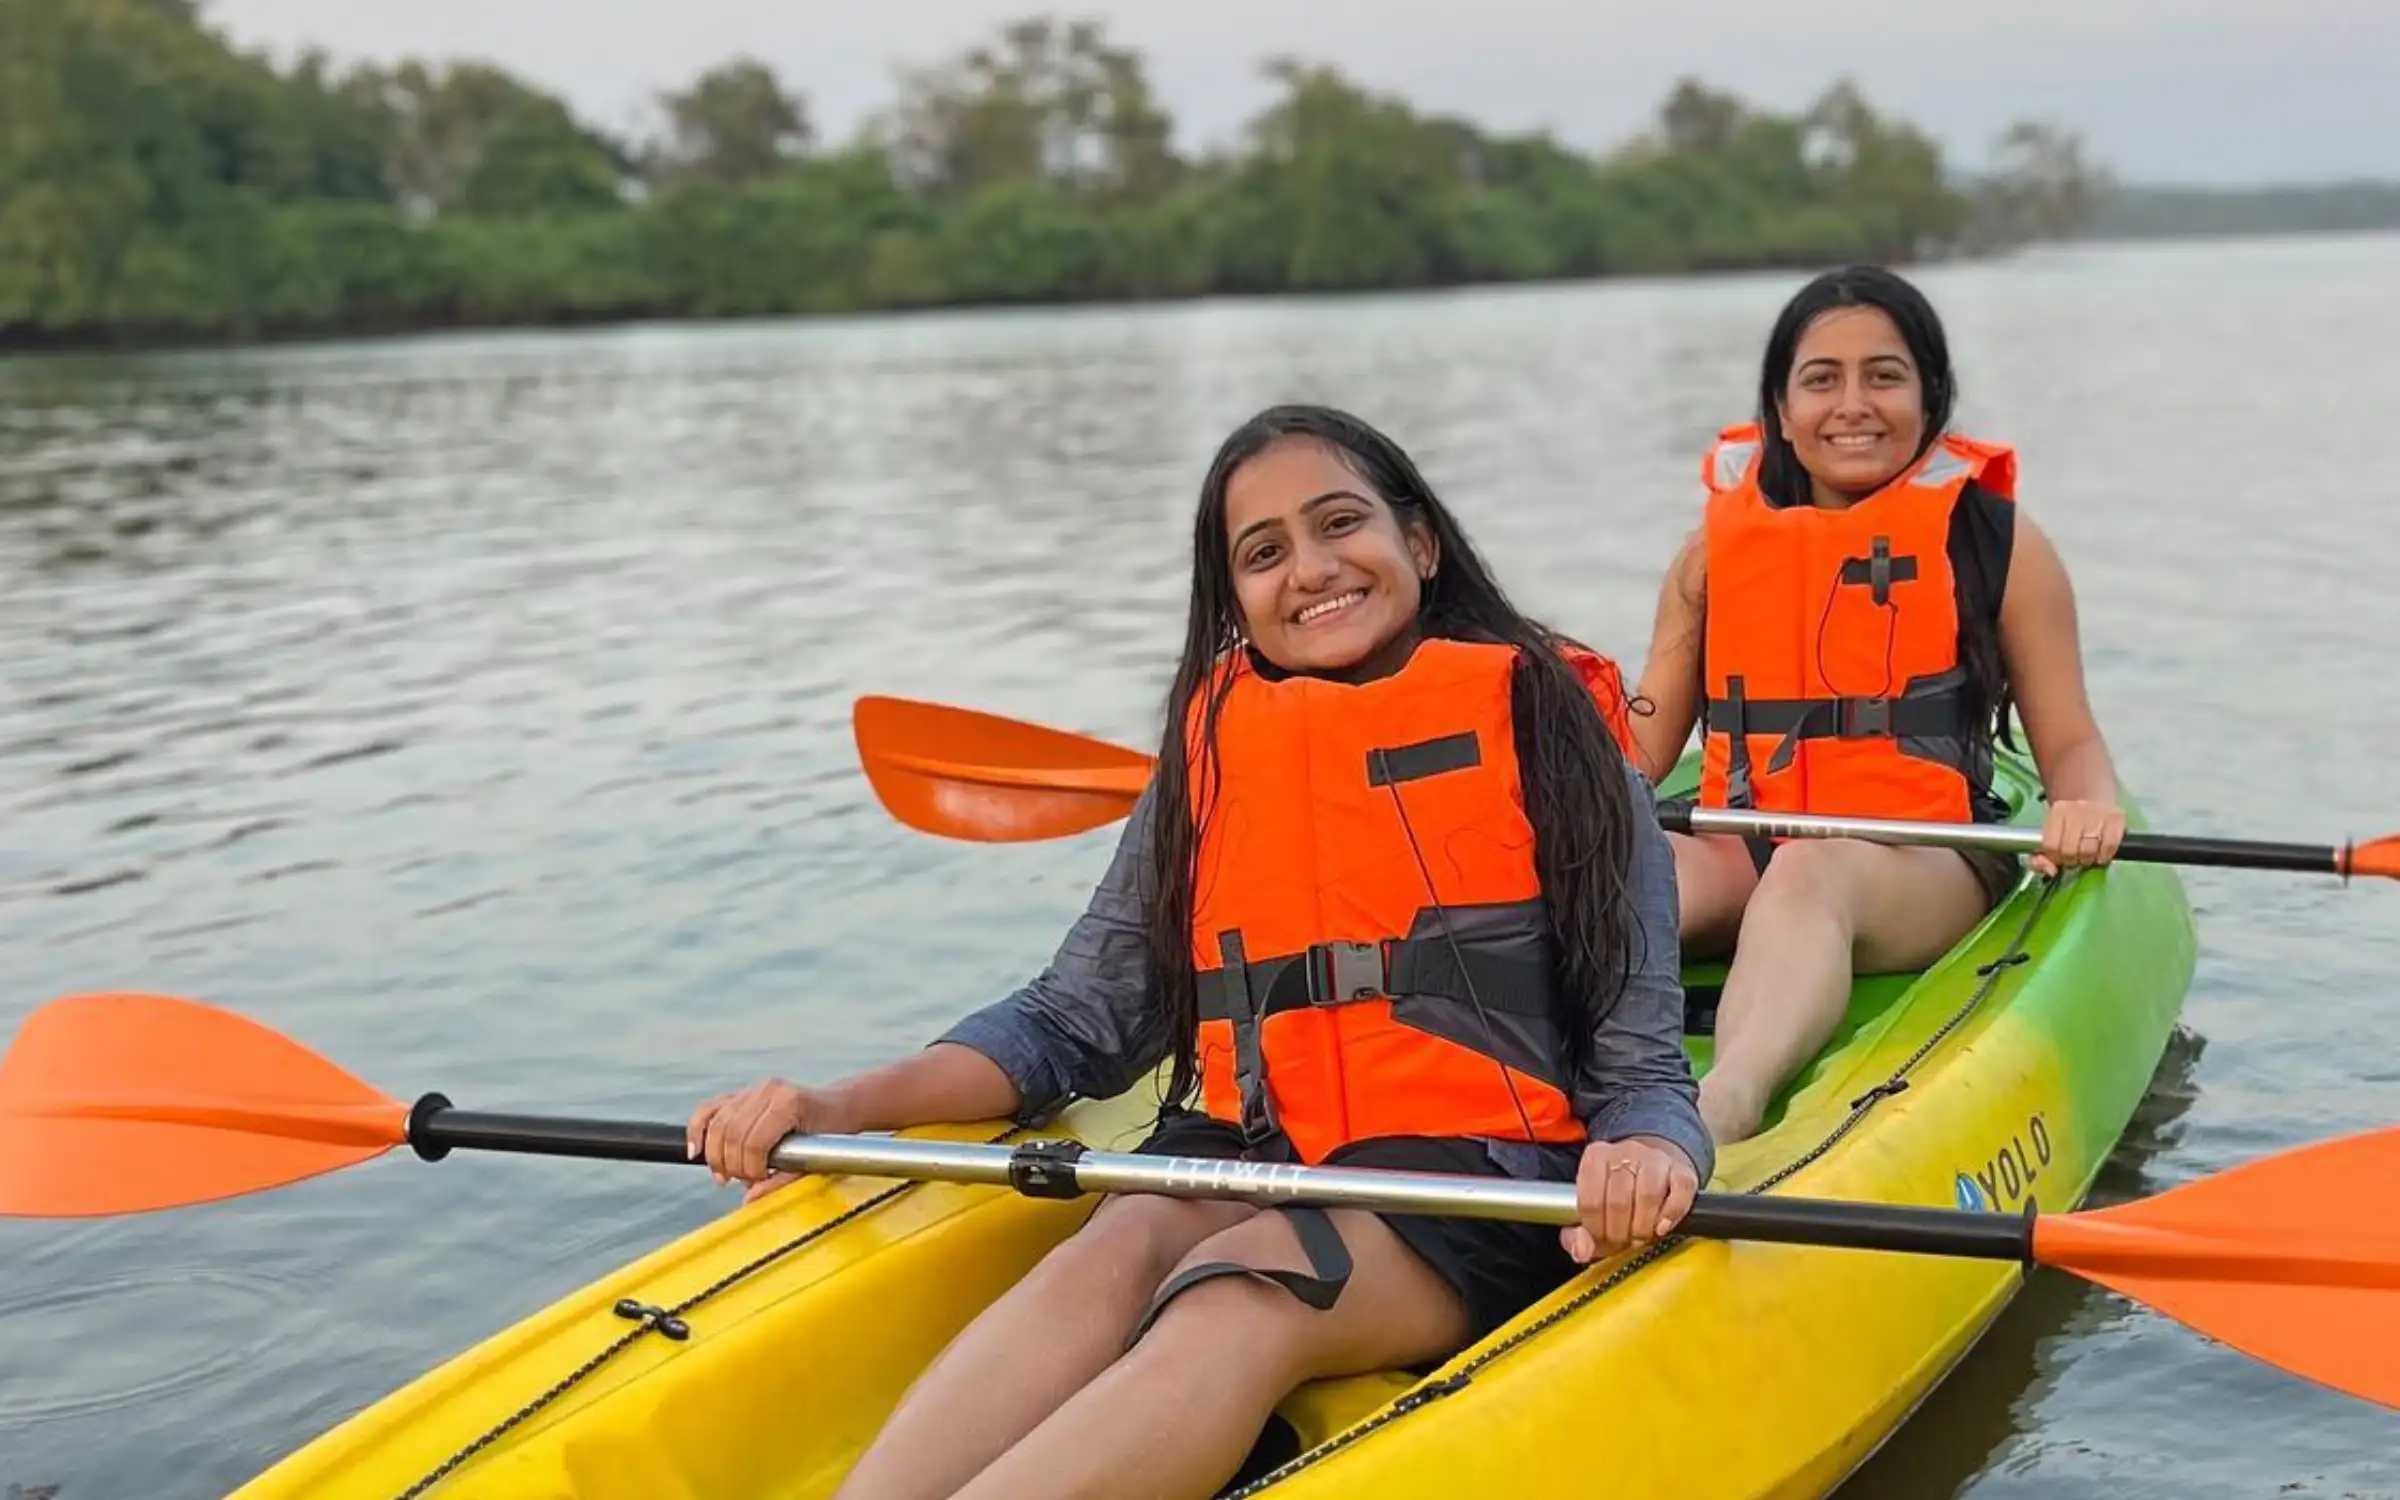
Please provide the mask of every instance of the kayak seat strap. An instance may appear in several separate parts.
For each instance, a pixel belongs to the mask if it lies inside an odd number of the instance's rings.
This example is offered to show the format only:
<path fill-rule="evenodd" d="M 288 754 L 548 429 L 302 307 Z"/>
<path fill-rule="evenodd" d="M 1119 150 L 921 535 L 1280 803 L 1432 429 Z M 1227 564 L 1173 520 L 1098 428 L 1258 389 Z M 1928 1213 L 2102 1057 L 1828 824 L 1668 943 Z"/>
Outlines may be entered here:
<path fill-rule="evenodd" d="M 1307 1273 L 1283 1269 L 1263 1269 L 1229 1261 L 1205 1262 L 1185 1269 L 1161 1284 L 1124 1346 L 1129 1350 L 1137 1344 L 1168 1305 L 1196 1284 L 1226 1276 L 1249 1276 L 1279 1286 L 1308 1307 L 1322 1312 L 1335 1306 L 1353 1270 L 1353 1260 L 1336 1226 L 1321 1208 L 1304 1206 L 1276 1209 L 1291 1223 L 1311 1270 Z"/>

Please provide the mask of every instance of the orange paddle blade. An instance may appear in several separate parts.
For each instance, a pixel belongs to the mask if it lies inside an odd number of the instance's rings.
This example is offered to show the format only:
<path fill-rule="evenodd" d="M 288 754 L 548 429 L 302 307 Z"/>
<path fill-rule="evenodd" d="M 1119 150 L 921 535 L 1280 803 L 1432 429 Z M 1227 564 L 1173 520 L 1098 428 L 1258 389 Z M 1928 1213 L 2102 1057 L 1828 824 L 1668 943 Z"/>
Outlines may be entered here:
<path fill-rule="evenodd" d="M 2144 1200 L 2036 1221 L 2034 1258 L 2126 1295 L 2251 1356 L 2346 1393 L 2389 1406 L 2400 1406 L 2400 1126 L 2305 1146 L 2233 1168 Z"/>
<path fill-rule="evenodd" d="M 854 734 L 870 784 L 885 809 L 906 825 L 942 836 L 982 842 L 1018 842 L 1069 836 L 1125 817 L 1150 778 L 1152 759 L 1140 752 L 1081 735 L 961 708 L 882 696 L 866 696 L 854 705 Z"/>
<path fill-rule="evenodd" d="M 2343 874 L 2400 879 L 2400 835 L 2388 835 L 2351 846 L 2344 851 Z"/>
<path fill-rule="evenodd" d="M 387 1097 L 301 1045 L 232 1012 L 182 998 L 138 993 L 106 993 L 62 997 L 33 1012 L 0 1062 L 0 1216 L 73 1217 L 139 1212 L 210 1201 L 276 1187 L 370 1159 L 406 1141 L 407 1106 Z"/>

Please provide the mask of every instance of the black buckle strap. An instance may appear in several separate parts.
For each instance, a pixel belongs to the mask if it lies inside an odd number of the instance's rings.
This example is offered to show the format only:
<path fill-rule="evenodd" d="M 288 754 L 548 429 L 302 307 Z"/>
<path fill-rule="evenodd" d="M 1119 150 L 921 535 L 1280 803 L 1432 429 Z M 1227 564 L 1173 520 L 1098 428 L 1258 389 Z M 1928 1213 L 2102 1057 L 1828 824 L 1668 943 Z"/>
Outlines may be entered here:
<path fill-rule="evenodd" d="M 1848 741 L 1878 738 L 1895 739 L 1900 718 L 1894 710 L 1901 701 L 1886 697 L 1842 697 L 1807 701 L 1768 759 L 1768 770 L 1772 775 L 1790 768 L 1802 739 L 1831 738 Z M 1819 721 L 1831 720 L 1829 728 L 1817 728 Z"/>
<path fill-rule="evenodd" d="M 1251 994 L 1250 971 L 1239 929 L 1221 932 L 1219 942 L 1222 961 L 1222 992 L 1233 1033 L 1235 1072 L 1241 1105 L 1241 1127 L 1246 1141 L 1255 1145 L 1278 1134 L 1280 1127 L 1267 1086 L 1260 1033 L 1260 1016 Z"/>
<path fill-rule="evenodd" d="M 1835 700 L 1837 711 L 1836 737 L 1846 740 L 1875 737 L 1894 737 L 1894 700 L 1887 697 L 1845 697 Z"/>
<path fill-rule="evenodd" d="M 1465 906 L 1448 909 L 1450 933 L 1438 936 L 1412 930 L 1411 936 L 1368 942 L 1322 942 L 1294 953 L 1251 961 L 1242 976 L 1239 996 L 1228 968 L 1209 968 L 1196 974 L 1199 1019 L 1238 1022 L 1243 1015 L 1263 1019 L 1288 1011 L 1384 999 L 1453 998 L 1464 1003 L 1471 994 L 1490 1011 L 1547 1017 L 1553 1008 L 1549 966 L 1539 932 L 1518 932 L 1520 926 L 1535 921 L 1539 913 L 1522 902 L 1487 907 Z"/>
<path fill-rule="evenodd" d="M 1314 945 L 1305 953 L 1309 1003 L 1313 1006 L 1345 1004 L 1388 996 L 1390 947 L 1387 943 L 1334 942 Z"/>
<path fill-rule="evenodd" d="M 1843 696 L 1809 699 L 1746 700 L 1735 681 L 1728 681 L 1726 698 L 1709 700 L 1706 711 L 1706 731 L 1731 736 L 1737 761 L 1744 735 L 1778 735 L 1785 746 L 1804 739 L 1941 738 L 1960 736 L 1964 717 L 1964 696 L 1957 682 L 1930 688 L 1915 687 L 1897 696 Z"/>
<path fill-rule="evenodd" d="M 1298 953 L 1249 963 L 1242 981 L 1248 1013 L 1260 1017 L 1296 1008 L 1340 1005 L 1389 996 L 1399 945 L 1388 941 L 1377 943 L 1320 943 Z M 1197 974 L 1201 1018 L 1234 1020 L 1238 1010 L 1228 966 Z"/>

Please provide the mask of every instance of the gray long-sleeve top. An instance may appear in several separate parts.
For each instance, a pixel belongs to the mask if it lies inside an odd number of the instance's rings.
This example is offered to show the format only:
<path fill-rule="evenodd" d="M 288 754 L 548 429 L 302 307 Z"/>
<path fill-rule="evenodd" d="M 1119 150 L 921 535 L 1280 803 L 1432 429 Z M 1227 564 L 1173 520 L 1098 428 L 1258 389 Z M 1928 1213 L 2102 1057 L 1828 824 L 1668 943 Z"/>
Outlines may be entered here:
<path fill-rule="evenodd" d="M 1048 967 L 1016 993 L 961 1020 L 938 1040 L 970 1047 L 1000 1066 L 1020 1094 L 1019 1119 L 1036 1121 L 1074 1097 L 1111 1098 L 1153 1071 L 1171 1052 L 1164 1011 L 1149 989 L 1141 905 L 1151 793 L 1146 790 L 1127 821 L 1114 855 L 1084 914 L 1072 925 Z M 1696 1084 L 1680 1042 L 1684 1015 L 1673 854 L 1655 820 L 1655 800 L 1648 782 L 1629 767 L 1637 825 L 1628 892 L 1638 925 L 1632 971 L 1617 1003 L 1591 1033 L 1574 1069 L 1569 1095 L 1591 1141 L 1616 1140 L 1640 1134 L 1673 1142 L 1690 1157 L 1704 1185 L 1713 1171 L 1714 1146 L 1698 1112 Z M 1495 1143 L 1495 1161 L 1513 1173 L 1534 1174 L 1534 1158 Z"/>

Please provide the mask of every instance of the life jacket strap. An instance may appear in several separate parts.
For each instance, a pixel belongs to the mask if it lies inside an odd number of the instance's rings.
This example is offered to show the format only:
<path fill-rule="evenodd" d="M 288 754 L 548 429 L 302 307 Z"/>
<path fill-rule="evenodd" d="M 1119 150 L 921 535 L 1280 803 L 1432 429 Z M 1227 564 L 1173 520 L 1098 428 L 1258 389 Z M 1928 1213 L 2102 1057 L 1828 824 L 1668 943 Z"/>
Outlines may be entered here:
<path fill-rule="evenodd" d="M 1448 907 L 1451 933 L 1441 933 L 1436 913 L 1422 913 L 1409 937 L 1372 942 L 1330 942 L 1238 966 L 1229 953 L 1224 967 L 1197 974 L 1199 1019 L 1232 1021 L 1237 1039 L 1237 1069 L 1245 1015 L 1259 1018 L 1291 1010 L 1419 995 L 1443 996 L 1467 1004 L 1477 1001 L 1490 1013 L 1550 1018 L 1556 1003 L 1547 950 L 1544 910 L 1539 902 Z"/>
<path fill-rule="evenodd" d="M 1955 669 L 1911 681 L 1898 696 L 1841 696 L 1806 699 L 1748 699 L 1739 677 L 1728 678 L 1726 696 L 1707 701 L 1704 732 L 1729 736 L 1729 806 L 1751 807 L 1747 736 L 1773 734 L 1781 736 L 1766 768 L 1771 775 L 1789 767 L 1801 741 L 1815 739 L 1882 739 L 1936 741 L 1972 739 L 1967 720 L 1966 672 Z M 1744 800 L 1733 799 L 1737 789 Z"/>
<path fill-rule="evenodd" d="M 1228 1261 L 1208 1262 L 1190 1267 L 1161 1284 L 1124 1346 L 1131 1350 L 1175 1297 L 1204 1282 L 1232 1275 L 1248 1276 L 1279 1286 L 1305 1305 L 1321 1312 L 1335 1306 L 1353 1271 L 1353 1259 L 1336 1226 L 1321 1208 L 1302 1206 L 1277 1209 L 1289 1219 L 1311 1270 L 1306 1274 L 1281 1268 L 1263 1269 Z"/>
<path fill-rule="evenodd" d="M 1275 1136 L 1281 1128 L 1267 1088 L 1261 1038 L 1241 933 L 1236 929 L 1219 934 L 1219 946 L 1225 967 L 1215 972 L 1225 977 L 1215 990 L 1224 1018 L 1232 1023 L 1236 1080 L 1241 1102 L 1241 1129 L 1247 1142 L 1255 1146 Z"/>

